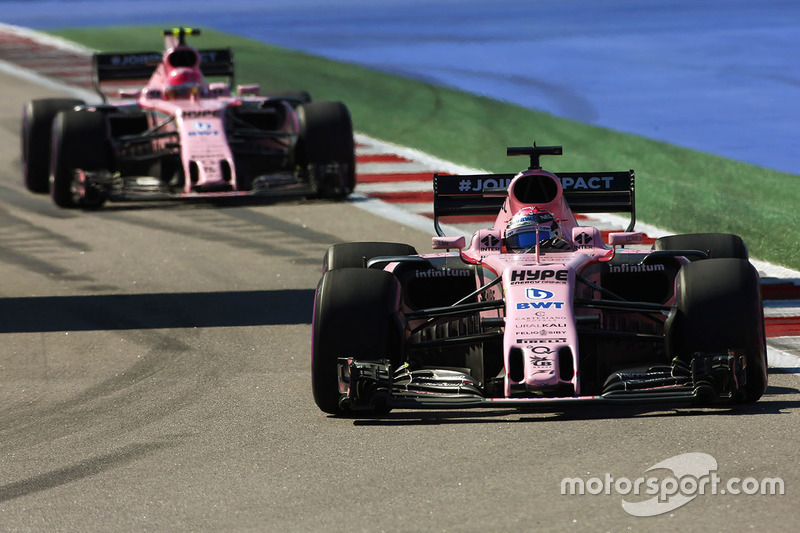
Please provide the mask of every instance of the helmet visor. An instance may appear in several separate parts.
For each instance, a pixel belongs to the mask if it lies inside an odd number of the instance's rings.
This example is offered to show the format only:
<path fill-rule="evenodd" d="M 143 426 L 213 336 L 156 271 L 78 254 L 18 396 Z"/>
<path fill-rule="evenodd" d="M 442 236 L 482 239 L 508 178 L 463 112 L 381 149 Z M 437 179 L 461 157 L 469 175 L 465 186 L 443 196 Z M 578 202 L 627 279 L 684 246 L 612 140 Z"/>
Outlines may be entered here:
<path fill-rule="evenodd" d="M 537 244 L 537 233 L 535 228 L 525 228 L 525 229 L 506 236 L 506 243 L 509 248 L 513 250 L 524 250 L 532 248 Z M 549 239 L 554 235 L 549 227 L 540 227 L 538 234 L 539 242 Z"/>

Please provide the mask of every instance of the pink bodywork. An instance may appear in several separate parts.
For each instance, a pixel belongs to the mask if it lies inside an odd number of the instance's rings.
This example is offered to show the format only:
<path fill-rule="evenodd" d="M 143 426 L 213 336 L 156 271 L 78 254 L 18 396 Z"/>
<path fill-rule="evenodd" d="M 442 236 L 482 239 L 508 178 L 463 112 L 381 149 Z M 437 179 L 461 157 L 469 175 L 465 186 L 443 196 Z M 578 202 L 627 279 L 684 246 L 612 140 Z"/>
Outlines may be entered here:
<path fill-rule="evenodd" d="M 508 185 L 508 196 L 492 228 L 476 231 L 469 247 L 461 250 L 461 260 L 471 264 L 480 264 L 490 275 L 478 281 L 483 285 L 502 275 L 502 283 L 489 289 L 493 294 L 483 296 L 487 299 L 505 299 L 505 324 L 503 345 L 505 369 L 504 396 L 509 399 L 513 386 L 525 387 L 529 391 L 572 385 L 576 397 L 581 395 L 581 385 L 578 378 L 578 339 L 573 302 L 575 296 L 588 295 L 591 289 L 576 283 L 576 272 L 589 279 L 594 278 L 591 267 L 614 256 L 615 249 L 605 245 L 599 230 L 593 227 L 579 226 L 563 195 L 563 189 L 559 178 L 543 169 L 530 169 L 517 174 Z M 558 189 L 552 201 L 535 205 L 552 213 L 560 226 L 563 238 L 573 245 L 574 250 L 544 253 L 537 248 L 532 253 L 516 254 L 503 247 L 503 234 L 508 221 L 520 208 L 532 205 L 521 202 L 512 193 L 516 180 L 533 174 L 552 178 Z M 641 233 L 611 233 L 611 242 L 630 244 L 641 244 Z M 515 350 L 523 350 L 525 363 L 522 375 L 513 372 L 510 356 Z M 457 237 L 434 237 L 434 248 L 460 248 Z M 503 310 L 483 312 L 484 317 L 502 317 Z M 559 363 L 559 357 L 572 357 L 571 364 Z M 571 369 L 568 375 L 563 375 L 563 368 Z M 625 253 L 637 253 L 628 248 Z M 490 399 L 502 403 L 503 399 Z"/>
<path fill-rule="evenodd" d="M 225 83 L 204 83 L 199 93 L 190 97 L 170 100 L 165 97 L 170 73 L 177 68 L 186 68 L 186 64 L 172 65 L 172 58 L 179 54 L 184 60 L 188 53 L 194 54 L 195 62 L 188 67 L 200 71 L 200 55 L 194 47 L 179 43 L 175 35 L 165 35 L 166 50 L 161 61 L 144 88 L 138 91 L 121 91 L 119 95 L 133 97 L 141 108 L 155 112 L 151 119 L 150 128 L 161 126 L 159 132 L 174 131 L 178 133 L 183 168 L 185 175 L 184 192 L 188 194 L 194 189 L 213 190 L 231 185 L 234 191 L 239 190 L 234 159 L 226 137 L 225 108 L 240 105 L 247 100 L 266 100 L 269 98 L 257 96 L 260 89 L 255 85 L 237 86 L 236 95 L 231 95 L 231 88 Z M 288 135 L 283 139 L 261 139 L 257 142 L 272 144 L 275 149 L 289 150 L 290 136 L 300 132 L 297 117 L 289 103 L 281 102 L 286 109 L 284 122 L 278 129 Z M 162 149 L 174 139 L 155 139 L 156 148 Z M 174 120 L 165 123 L 172 116 Z"/>

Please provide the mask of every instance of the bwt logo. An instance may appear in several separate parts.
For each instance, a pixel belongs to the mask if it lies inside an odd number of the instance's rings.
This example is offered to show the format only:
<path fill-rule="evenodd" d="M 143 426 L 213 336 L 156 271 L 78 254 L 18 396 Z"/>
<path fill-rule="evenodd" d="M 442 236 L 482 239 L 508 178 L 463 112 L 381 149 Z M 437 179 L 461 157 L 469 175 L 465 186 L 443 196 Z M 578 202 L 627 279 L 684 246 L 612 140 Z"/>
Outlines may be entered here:
<path fill-rule="evenodd" d="M 539 301 L 537 302 L 527 302 L 517 303 L 516 307 L 518 310 L 539 309 L 562 309 L 565 302 L 545 302 Z"/>
<path fill-rule="evenodd" d="M 535 288 L 526 289 L 526 297 L 531 300 L 546 300 L 550 299 L 555 295 L 551 292 L 546 290 Z"/>

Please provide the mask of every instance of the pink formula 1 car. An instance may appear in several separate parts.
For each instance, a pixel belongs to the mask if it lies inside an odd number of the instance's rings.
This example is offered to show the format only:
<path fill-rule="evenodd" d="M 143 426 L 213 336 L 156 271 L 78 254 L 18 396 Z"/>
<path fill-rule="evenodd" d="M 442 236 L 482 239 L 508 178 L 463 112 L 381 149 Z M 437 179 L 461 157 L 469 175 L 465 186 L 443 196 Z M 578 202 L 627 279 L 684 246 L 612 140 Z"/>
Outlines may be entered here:
<path fill-rule="evenodd" d="M 22 154 L 26 187 L 33 192 L 49 192 L 60 207 L 98 207 L 108 200 L 166 199 L 211 196 L 260 195 L 307 195 L 334 198 L 347 196 L 355 188 L 355 163 L 352 125 L 348 109 L 340 102 L 313 102 L 306 91 L 268 93 L 261 95 L 257 85 L 233 85 L 233 62 L 231 49 L 198 50 L 186 44 L 186 36 L 201 33 L 196 29 L 165 30 L 166 52 L 98 53 L 93 58 L 95 87 L 105 103 L 91 106 L 75 99 L 43 99 L 30 101 L 24 108 L 22 124 Z M 131 87 L 131 82 L 140 82 L 139 88 Z"/>
<path fill-rule="evenodd" d="M 634 172 L 550 173 L 539 166 L 540 155 L 561 155 L 561 146 L 508 148 L 508 154 L 531 156 L 531 167 L 515 175 L 433 175 L 435 248 L 441 252 L 422 255 L 406 244 L 373 242 L 335 244 L 325 254 L 323 276 L 317 287 L 313 318 L 312 381 L 314 398 L 320 409 L 327 413 L 382 412 L 392 408 L 517 407 L 595 402 L 754 402 L 767 388 L 767 364 L 763 314 L 758 273 L 748 260 L 747 248 L 737 235 L 709 233 L 659 237 L 651 247 L 642 247 L 642 234 L 635 232 Z M 496 214 L 493 227 L 476 231 L 468 247 L 464 236 L 444 236 L 439 218 Z M 631 220 L 626 231 L 608 234 L 607 243 L 598 228 L 577 225 L 576 212 L 627 212 Z"/>

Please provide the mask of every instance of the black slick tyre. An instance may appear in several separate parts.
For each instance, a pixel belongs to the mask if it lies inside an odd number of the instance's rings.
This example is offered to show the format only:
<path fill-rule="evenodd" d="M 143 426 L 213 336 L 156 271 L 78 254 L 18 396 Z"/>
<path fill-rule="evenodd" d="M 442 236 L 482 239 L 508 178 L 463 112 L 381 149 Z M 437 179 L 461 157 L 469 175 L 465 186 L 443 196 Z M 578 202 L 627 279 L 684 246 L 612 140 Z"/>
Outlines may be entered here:
<path fill-rule="evenodd" d="M 49 192 L 49 182 L 51 151 L 51 139 L 53 128 L 53 120 L 60 111 L 65 111 L 84 104 L 83 100 L 67 98 L 47 98 L 28 101 L 23 108 L 21 127 L 21 158 L 23 165 L 23 173 L 25 186 L 31 192 L 43 194 Z"/>
<path fill-rule="evenodd" d="M 388 359 L 395 364 L 399 363 L 402 352 L 402 333 L 399 317 L 401 298 L 401 286 L 393 274 L 380 270 L 343 268 L 326 272 L 318 284 L 315 299 L 312 326 L 312 389 L 315 402 L 322 411 L 331 414 L 342 414 L 337 366 L 339 357 L 346 357 L 358 360 L 373 360 Z"/>
<path fill-rule="evenodd" d="M 694 233 L 668 236 L 657 238 L 653 246 L 653 250 L 699 250 L 708 253 L 710 258 L 729 258 L 748 259 L 748 251 L 741 237 L 733 234 L 717 233 Z"/>
<path fill-rule="evenodd" d="M 344 198 L 355 189 L 355 146 L 352 123 L 349 111 L 342 102 L 312 102 L 297 106 L 297 111 L 300 128 L 296 159 L 301 166 L 315 168 L 314 174 L 319 197 L 327 198 Z M 338 168 L 337 174 L 326 173 L 325 168 L 332 163 Z"/>
<path fill-rule="evenodd" d="M 748 261 L 734 258 L 719 258 L 698 261 L 684 265 L 679 272 L 676 281 L 676 303 L 678 310 L 667 332 L 667 352 L 686 361 L 696 352 L 711 353 L 724 353 L 729 349 L 744 350 L 746 357 L 746 381 L 739 401 L 753 402 L 759 399 L 767 388 L 767 358 L 763 311 L 758 273 Z"/>
<path fill-rule="evenodd" d="M 326 252 L 323 258 L 323 271 L 327 271 L 342 268 L 366 268 L 366 262 L 375 257 L 384 256 L 399 256 L 416 255 L 417 253 L 414 247 L 406 244 L 383 242 L 349 242 L 332 245 Z"/>
<path fill-rule="evenodd" d="M 55 120 L 52 151 L 52 165 L 50 179 L 50 191 L 53 201 L 62 208 L 88 207 L 99 207 L 105 199 L 96 191 L 91 191 L 86 195 L 78 194 L 75 185 L 75 170 L 80 169 L 89 171 L 111 169 L 111 147 L 107 119 L 102 113 L 83 111 L 66 111 L 58 114 Z"/>

